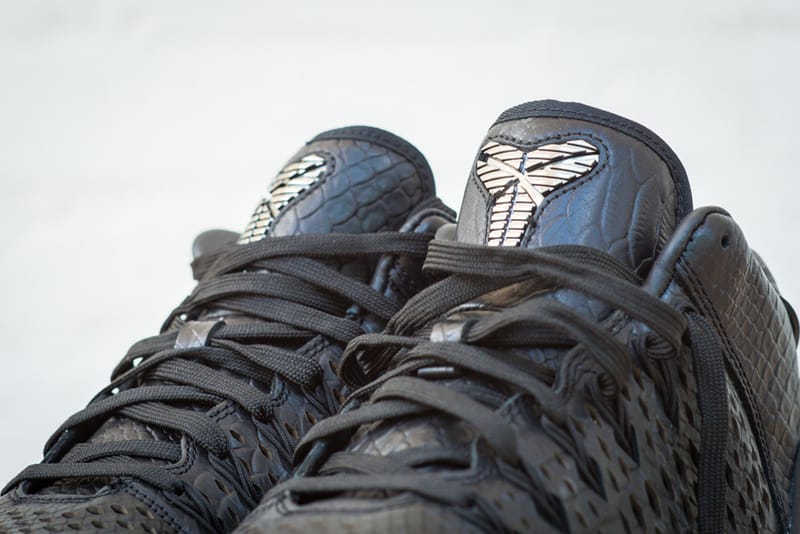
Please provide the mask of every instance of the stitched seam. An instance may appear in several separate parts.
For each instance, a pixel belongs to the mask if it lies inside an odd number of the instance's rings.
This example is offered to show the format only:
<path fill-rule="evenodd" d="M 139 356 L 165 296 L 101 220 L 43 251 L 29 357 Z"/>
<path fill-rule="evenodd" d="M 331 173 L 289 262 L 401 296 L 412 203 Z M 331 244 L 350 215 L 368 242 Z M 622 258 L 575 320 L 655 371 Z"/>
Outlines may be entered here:
<path fill-rule="evenodd" d="M 127 485 L 121 490 L 144 503 L 152 510 L 154 510 L 158 516 L 175 530 L 179 532 L 185 532 L 187 531 L 167 509 L 135 486 L 131 485 Z"/>
<path fill-rule="evenodd" d="M 608 164 L 608 148 L 606 143 L 601 139 L 589 132 L 577 131 L 568 133 L 553 135 L 539 138 L 533 143 L 526 142 L 516 137 L 505 134 L 501 134 L 492 138 L 520 145 L 527 151 L 532 150 L 546 143 L 554 141 L 559 141 L 577 139 L 582 137 L 586 137 L 598 143 L 603 149 L 600 155 L 602 162 L 594 167 L 590 172 L 582 176 L 578 179 L 558 187 L 546 195 L 541 205 L 537 207 L 534 217 L 536 222 L 540 219 L 549 204 L 556 199 L 573 190 L 580 185 L 587 183 L 596 177 Z"/>
<path fill-rule="evenodd" d="M 658 293 L 659 298 L 663 299 L 668 291 L 672 281 L 676 280 L 676 269 L 684 257 L 690 244 L 694 242 L 696 234 L 699 228 L 705 225 L 709 216 L 714 215 L 721 215 L 728 216 L 728 214 L 717 210 L 710 211 L 704 215 L 703 219 L 699 220 L 695 226 L 691 228 L 690 234 L 690 238 L 683 244 L 680 252 L 673 263 L 673 270 L 670 277 L 665 279 L 664 286 Z"/>
<path fill-rule="evenodd" d="M 754 403 L 752 392 L 749 388 L 749 382 L 742 383 L 739 379 L 744 373 L 737 358 L 728 356 L 731 352 L 730 342 L 718 316 L 713 308 L 708 305 L 710 299 L 686 260 L 688 249 L 696 240 L 698 230 L 706 224 L 709 216 L 718 214 L 727 215 L 716 210 L 707 213 L 691 230 L 690 238 L 683 245 L 680 253 L 674 263 L 674 269 L 671 277 L 665 281 L 665 286 L 660 292 L 659 297 L 663 299 L 668 291 L 672 281 L 683 279 L 693 291 L 688 292 L 687 296 L 698 303 L 720 334 L 726 357 L 726 364 L 738 365 L 739 369 L 734 369 L 734 389 L 739 395 L 749 422 L 755 426 L 759 448 L 759 453 L 773 499 L 775 509 L 778 521 L 785 525 L 785 510 L 783 506 L 783 500 L 776 488 L 769 450 L 764 443 L 763 436 L 765 435 L 759 413 L 753 410 Z M 701 294 L 707 301 L 702 300 L 697 293 Z"/>
<path fill-rule="evenodd" d="M 307 146 L 317 141 L 344 139 L 371 143 L 393 152 L 412 163 L 418 175 L 423 178 L 428 178 L 422 180 L 422 187 L 424 192 L 430 194 L 434 193 L 432 186 L 433 182 L 432 171 L 424 155 L 409 142 L 389 132 L 367 126 L 351 127 L 333 130 L 319 134 L 306 144 Z"/>
<path fill-rule="evenodd" d="M 183 475 L 189 471 L 196 461 L 197 457 L 197 445 L 191 440 L 187 438 L 184 441 L 186 445 L 186 452 L 184 460 L 176 464 L 168 465 L 165 469 L 177 475 Z"/>
<path fill-rule="evenodd" d="M 610 115 L 599 115 L 586 111 L 573 109 L 565 107 L 558 107 L 538 106 L 528 118 L 543 116 L 537 112 L 556 112 L 563 114 L 571 115 L 575 118 L 593 119 L 592 122 L 598 122 L 601 126 L 607 124 L 619 127 L 623 130 L 629 130 L 640 136 L 658 150 L 657 154 L 668 166 L 675 190 L 677 191 L 681 182 L 675 174 L 676 170 L 685 178 L 685 170 L 670 147 L 653 133 L 646 130 L 640 125 L 631 121 L 624 121 Z M 680 218 L 680 203 L 676 203 L 675 212 L 676 218 Z M 506 119 L 502 122 L 523 119 L 523 117 Z"/>
<path fill-rule="evenodd" d="M 488 191 L 476 175 L 476 166 L 474 163 L 470 172 L 469 180 L 481 196 L 485 204 L 490 202 L 493 200 L 493 196 L 488 193 Z M 483 209 L 485 210 L 483 228 L 488 229 L 490 224 L 490 210 Z M 475 162 L 480 155 L 480 148 L 477 157 L 476 155 Z M 487 231 L 484 239 L 488 238 L 488 230 Z"/>
<path fill-rule="evenodd" d="M 623 121 L 610 116 L 594 114 L 584 111 L 559 107 L 544 107 L 537 107 L 531 118 L 539 116 L 535 113 L 539 111 L 548 112 L 556 112 L 570 114 L 580 118 L 593 119 L 604 122 L 599 124 L 607 123 L 619 126 L 625 129 L 630 129 L 643 137 L 658 148 L 663 150 L 672 151 L 663 141 L 644 129 L 639 125 L 631 121 Z"/>
<path fill-rule="evenodd" d="M 754 428 L 762 466 L 775 504 L 775 508 L 779 515 L 778 519 L 781 525 L 785 524 L 786 515 L 784 501 L 778 489 L 772 464 L 771 454 L 768 445 L 765 440 L 766 433 L 760 411 L 757 406 L 753 392 L 749 383 L 746 379 L 744 371 L 735 348 L 732 344 L 716 311 L 711 304 L 711 300 L 693 269 L 682 257 L 680 269 L 685 271 L 685 278 L 694 291 L 696 303 L 701 307 L 703 314 L 710 318 L 723 343 L 727 366 L 734 371 L 734 388 L 744 400 L 745 411 L 751 424 Z"/>
<path fill-rule="evenodd" d="M 46 504 L 65 504 L 86 503 L 90 500 L 112 494 L 112 488 L 104 489 L 93 495 L 38 495 L 30 494 L 32 495 L 23 494 L 18 486 L 9 494 L 9 499 L 15 504 L 25 504 L 29 503 Z"/>

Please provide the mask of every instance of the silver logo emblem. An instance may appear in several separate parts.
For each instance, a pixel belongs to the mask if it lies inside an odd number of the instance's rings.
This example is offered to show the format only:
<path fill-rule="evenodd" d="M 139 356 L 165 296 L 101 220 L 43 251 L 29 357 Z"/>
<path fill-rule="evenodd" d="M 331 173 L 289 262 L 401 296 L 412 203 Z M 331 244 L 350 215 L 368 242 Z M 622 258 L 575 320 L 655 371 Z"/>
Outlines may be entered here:
<path fill-rule="evenodd" d="M 326 169 L 325 159 L 317 155 L 311 154 L 304 157 L 297 161 L 288 163 L 273 180 L 267 197 L 262 200 L 256 209 L 247 227 L 238 240 L 238 244 L 245 244 L 261 240 L 267 235 L 275 218 L 283 208 L 301 193 L 316 183 Z"/>
<path fill-rule="evenodd" d="M 487 242 L 491 246 L 518 246 L 535 210 L 542 202 L 545 196 L 557 187 L 586 175 L 596 166 L 599 160 L 599 149 L 585 140 L 577 139 L 540 146 L 529 152 L 524 152 L 514 147 L 491 141 L 484 145 L 476 163 L 477 175 L 494 199 Z"/>

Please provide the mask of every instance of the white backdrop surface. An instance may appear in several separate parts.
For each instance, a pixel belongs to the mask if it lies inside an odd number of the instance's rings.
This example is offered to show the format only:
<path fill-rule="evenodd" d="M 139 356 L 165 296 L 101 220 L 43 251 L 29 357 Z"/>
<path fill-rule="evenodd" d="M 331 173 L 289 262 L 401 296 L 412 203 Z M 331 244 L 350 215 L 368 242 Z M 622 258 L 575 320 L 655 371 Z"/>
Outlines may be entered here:
<path fill-rule="evenodd" d="M 6 0 L 0 3 L 0 297 L 0 484 L 40 457 L 45 438 L 69 415 L 83 406 L 107 381 L 110 371 L 132 342 L 156 332 L 164 316 L 191 290 L 190 245 L 195 233 L 211 227 L 242 229 L 276 169 L 307 139 L 323 129 L 358 123 L 383 127 L 408 138 L 426 154 L 436 174 L 441 197 L 457 208 L 474 152 L 486 129 L 503 109 L 534 98 L 577 100 L 636 119 L 661 135 L 681 157 L 692 181 L 696 206 L 715 204 L 730 210 L 770 266 L 787 298 L 800 304 L 800 281 L 794 272 L 800 259 L 797 171 L 800 77 L 800 4 L 796 2 L 721 1 L 636 2 L 430 1 L 380 2 L 356 1 L 275 3 L 264 1 L 83 1 Z"/>

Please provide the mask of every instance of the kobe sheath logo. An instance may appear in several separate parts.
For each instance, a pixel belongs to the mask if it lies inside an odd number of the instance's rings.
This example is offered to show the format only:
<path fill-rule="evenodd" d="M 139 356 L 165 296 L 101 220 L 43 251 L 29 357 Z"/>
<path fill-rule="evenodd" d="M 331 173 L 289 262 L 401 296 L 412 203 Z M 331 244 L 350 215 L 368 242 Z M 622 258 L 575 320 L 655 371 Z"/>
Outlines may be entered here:
<path fill-rule="evenodd" d="M 535 210 L 547 194 L 557 187 L 586 175 L 596 166 L 599 160 L 599 149 L 581 138 L 568 141 L 540 146 L 528 152 L 524 152 L 514 147 L 491 141 L 484 145 L 476 163 L 476 174 L 493 197 L 493 202 L 487 244 L 491 246 L 518 246 Z"/>
<path fill-rule="evenodd" d="M 300 160 L 289 162 L 277 175 L 272 182 L 268 196 L 263 199 L 256 209 L 247 227 L 238 240 L 238 244 L 245 244 L 261 240 L 266 236 L 270 229 L 276 216 L 280 213 L 282 209 L 301 193 L 316 183 L 326 170 L 325 159 L 315 154 L 303 156 Z"/>

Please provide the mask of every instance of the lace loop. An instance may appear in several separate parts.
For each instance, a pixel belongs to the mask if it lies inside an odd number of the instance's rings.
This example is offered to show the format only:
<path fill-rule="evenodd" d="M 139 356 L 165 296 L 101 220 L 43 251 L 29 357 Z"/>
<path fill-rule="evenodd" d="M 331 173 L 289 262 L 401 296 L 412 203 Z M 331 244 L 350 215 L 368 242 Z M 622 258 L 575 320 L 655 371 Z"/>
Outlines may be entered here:
<path fill-rule="evenodd" d="M 23 470 L 3 491 L 23 481 L 39 481 L 89 477 L 134 477 L 168 491 L 192 490 L 168 471 L 168 466 L 181 458 L 181 447 L 175 443 L 137 439 L 81 444 L 112 417 L 128 419 L 156 429 L 163 434 L 190 440 L 210 453 L 209 462 L 222 462 L 229 452 L 229 437 L 215 419 L 203 411 L 228 401 L 253 417 L 256 426 L 273 416 L 273 400 L 266 390 L 275 376 L 298 387 L 314 406 L 331 413 L 334 409 L 326 399 L 311 398 L 324 373 L 314 356 L 322 338 L 345 343 L 364 332 L 358 323 L 346 316 L 353 303 L 365 312 L 387 320 L 398 306 L 375 289 L 329 265 L 388 254 L 423 258 L 430 236 L 416 233 L 385 232 L 373 234 L 309 235 L 273 238 L 246 245 L 232 246 L 194 262 L 202 272 L 200 284 L 165 321 L 162 333 L 134 344 L 113 372 L 111 382 L 82 410 L 68 419 L 45 444 L 45 462 Z M 203 346 L 176 347 L 177 329 L 187 321 L 225 316 L 227 322 L 215 324 Z M 243 495 L 257 494 L 248 477 L 231 475 L 231 484 Z M 292 437 L 280 435 L 276 448 L 289 452 L 294 443 L 282 443 Z"/>
<path fill-rule="evenodd" d="M 637 361 L 613 331 L 625 318 L 648 327 L 638 343 L 650 355 L 647 360 L 659 365 L 680 351 L 687 322 L 683 314 L 641 289 L 638 277 L 609 255 L 586 247 L 568 245 L 535 249 L 490 248 L 448 241 L 432 241 L 425 268 L 450 275 L 419 293 L 389 322 L 383 334 L 368 334 L 354 338 L 344 351 L 340 375 L 352 389 L 352 408 L 316 424 L 299 444 L 294 458 L 308 454 L 302 465 L 303 476 L 280 489 L 310 496 L 339 492 L 357 492 L 363 490 L 406 491 L 449 503 L 452 491 L 459 495 L 457 502 L 479 504 L 480 497 L 457 493 L 463 488 L 431 471 L 416 469 L 419 454 L 438 466 L 465 466 L 459 447 L 428 446 L 422 454 L 417 447 L 380 456 L 352 450 L 325 458 L 333 440 L 339 443 L 361 426 L 382 423 L 381 428 L 391 429 L 390 421 L 424 416 L 443 417 L 461 424 L 490 449 L 520 485 L 535 494 L 532 498 L 557 525 L 565 520 L 558 498 L 545 492 L 535 470 L 528 466 L 536 452 L 529 444 L 535 442 L 532 432 L 509 422 L 510 407 L 524 399 L 526 417 L 536 418 L 535 428 L 573 458 L 579 474 L 594 491 L 604 496 L 603 480 L 598 465 L 586 452 L 574 415 L 590 413 L 608 422 L 620 447 L 635 460 L 638 454 L 635 432 L 626 417 L 620 396 Z M 570 290 L 604 302 L 616 310 L 599 322 L 558 300 L 561 290 Z M 501 309 L 485 294 L 520 283 L 518 302 Z M 554 350 L 560 358 L 556 368 L 530 359 L 523 351 Z M 425 338 L 433 321 L 446 321 L 459 335 Z M 661 393 L 668 397 L 670 382 L 662 381 Z M 454 369 L 453 373 L 419 372 L 430 369 Z M 491 513 L 483 519 L 492 521 Z"/>

